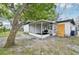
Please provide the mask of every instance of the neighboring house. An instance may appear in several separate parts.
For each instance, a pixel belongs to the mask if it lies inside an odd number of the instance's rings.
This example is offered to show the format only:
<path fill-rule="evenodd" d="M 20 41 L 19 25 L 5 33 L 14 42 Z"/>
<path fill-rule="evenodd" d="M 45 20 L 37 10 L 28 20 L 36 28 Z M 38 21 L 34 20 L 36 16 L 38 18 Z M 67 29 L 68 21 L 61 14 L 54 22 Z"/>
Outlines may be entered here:
<path fill-rule="evenodd" d="M 79 16 L 76 18 L 75 19 L 76 26 L 77 32 L 77 36 L 79 36 Z"/>
<path fill-rule="evenodd" d="M 76 32 L 75 23 L 73 20 L 74 19 L 69 19 L 69 20 L 55 21 L 49 21 L 45 20 L 41 21 L 32 22 L 26 25 L 24 25 L 23 29 L 24 27 L 24 32 L 27 32 L 31 35 L 35 36 L 39 38 L 43 38 L 47 37 L 51 35 L 54 36 L 58 36 L 62 37 L 67 36 L 71 36 L 71 31 L 74 31 L 74 33 Z M 75 35 L 76 34 L 74 34 L 74 35 Z"/>
<path fill-rule="evenodd" d="M 77 36 L 79 36 L 79 24 L 76 25 L 77 29 Z"/>
<path fill-rule="evenodd" d="M 77 36 L 79 36 L 79 16 L 75 18 L 74 19 L 76 26 Z"/>
<path fill-rule="evenodd" d="M 6 21 L 8 22 L 3 22 L 3 26 L 7 29 L 11 29 L 11 25 L 10 22 Z"/>
<path fill-rule="evenodd" d="M 8 20 L 4 18 L 0 17 L 0 22 L 1 26 L 6 28 L 7 29 L 11 29 L 11 25 L 9 21 L 10 20 Z"/>

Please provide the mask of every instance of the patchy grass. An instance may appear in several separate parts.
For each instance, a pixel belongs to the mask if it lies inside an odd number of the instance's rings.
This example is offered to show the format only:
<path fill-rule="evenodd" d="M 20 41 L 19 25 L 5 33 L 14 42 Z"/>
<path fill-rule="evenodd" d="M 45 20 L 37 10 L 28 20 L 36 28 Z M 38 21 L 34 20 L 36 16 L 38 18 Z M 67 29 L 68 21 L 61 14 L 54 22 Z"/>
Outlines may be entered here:
<path fill-rule="evenodd" d="M 9 35 L 9 31 L 5 31 L 7 32 L 0 32 L 0 37 L 7 37 Z"/>
<path fill-rule="evenodd" d="M 72 44 L 79 45 L 79 37 L 72 37 L 69 39 L 69 43 Z"/>
<path fill-rule="evenodd" d="M 9 35 L 10 31 L 8 31 L 2 32 L 4 31 L 0 32 L 0 37 L 7 37 Z M 24 33 L 20 31 L 18 31 L 17 36 L 18 36 Z"/>
<path fill-rule="evenodd" d="M 0 55 L 6 55 L 10 54 L 10 53 L 7 48 L 0 48 Z"/>
<path fill-rule="evenodd" d="M 54 38 L 50 39 L 50 38 L 42 40 L 37 39 L 33 40 L 35 39 L 31 40 L 26 40 L 28 39 L 23 40 L 25 39 L 21 40 L 17 40 L 16 44 L 17 45 L 7 49 L 1 48 L 0 51 L 1 56 L 3 54 L 8 54 L 19 55 L 23 54 L 21 55 L 74 55 L 79 54 L 79 52 L 78 52 L 73 49 L 68 48 L 67 45 L 70 44 L 70 45 L 73 44 L 79 46 L 79 38 L 77 37 L 73 37 L 69 38 Z"/>

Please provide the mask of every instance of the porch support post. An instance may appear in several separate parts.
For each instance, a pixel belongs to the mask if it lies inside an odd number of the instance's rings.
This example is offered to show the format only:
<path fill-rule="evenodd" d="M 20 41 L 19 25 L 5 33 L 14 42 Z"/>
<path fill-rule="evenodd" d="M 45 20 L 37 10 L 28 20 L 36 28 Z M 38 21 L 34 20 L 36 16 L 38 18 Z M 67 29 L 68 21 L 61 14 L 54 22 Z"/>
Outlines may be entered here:
<path fill-rule="evenodd" d="M 36 22 L 34 26 L 35 26 L 34 32 L 35 31 L 36 34 Z"/>
<path fill-rule="evenodd" d="M 41 39 L 43 39 L 42 36 L 42 30 L 43 22 L 41 22 Z"/>
<path fill-rule="evenodd" d="M 30 32 L 30 23 L 29 25 L 29 34 Z"/>

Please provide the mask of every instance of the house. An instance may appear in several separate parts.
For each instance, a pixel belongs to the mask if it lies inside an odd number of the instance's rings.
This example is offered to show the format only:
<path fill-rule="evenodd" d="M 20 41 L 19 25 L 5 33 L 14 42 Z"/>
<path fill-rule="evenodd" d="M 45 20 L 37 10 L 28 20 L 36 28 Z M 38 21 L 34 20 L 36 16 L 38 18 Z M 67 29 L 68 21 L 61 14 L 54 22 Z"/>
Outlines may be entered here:
<path fill-rule="evenodd" d="M 53 29 L 52 29 L 54 22 L 52 21 L 53 22 L 49 21 L 43 20 L 42 21 L 38 21 L 32 22 L 28 24 L 23 26 L 24 30 L 24 32 L 28 32 L 29 34 L 39 38 L 44 38 L 50 36 L 50 31 L 54 32 L 53 31 Z"/>
<path fill-rule="evenodd" d="M 51 36 L 49 35 L 62 37 L 67 36 L 71 36 L 72 33 L 70 33 L 74 31 L 74 33 L 76 32 L 75 23 L 73 20 L 74 19 L 67 19 L 69 20 L 55 21 L 51 21 L 45 20 L 32 22 L 26 25 L 24 25 L 23 29 L 24 27 L 24 32 L 28 32 L 29 34 L 39 38 L 44 38 L 49 36 Z M 75 35 L 76 34 L 74 34 L 74 35 Z"/>
<path fill-rule="evenodd" d="M 4 18 L 0 17 L 0 24 L 1 26 L 6 28 L 7 29 L 11 29 L 11 26 L 10 21 Z"/>
<path fill-rule="evenodd" d="M 79 36 L 79 16 L 76 18 L 75 19 L 76 26 L 77 32 L 77 36 Z"/>
<path fill-rule="evenodd" d="M 79 23 L 76 24 L 77 30 L 77 36 L 79 36 Z"/>

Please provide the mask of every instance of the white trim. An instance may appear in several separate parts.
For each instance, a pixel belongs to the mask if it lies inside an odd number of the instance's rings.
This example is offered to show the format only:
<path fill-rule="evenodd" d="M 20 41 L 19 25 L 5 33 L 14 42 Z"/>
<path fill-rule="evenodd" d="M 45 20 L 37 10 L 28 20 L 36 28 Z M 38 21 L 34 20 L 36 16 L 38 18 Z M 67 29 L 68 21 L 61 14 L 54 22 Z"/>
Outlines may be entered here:
<path fill-rule="evenodd" d="M 29 33 L 29 34 L 39 38 L 46 38 L 47 37 L 51 35 L 49 34 L 45 35 L 41 35 L 32 33 Z M 42 36 L 43 37 L 41 37 L 41 36 Z"/>

